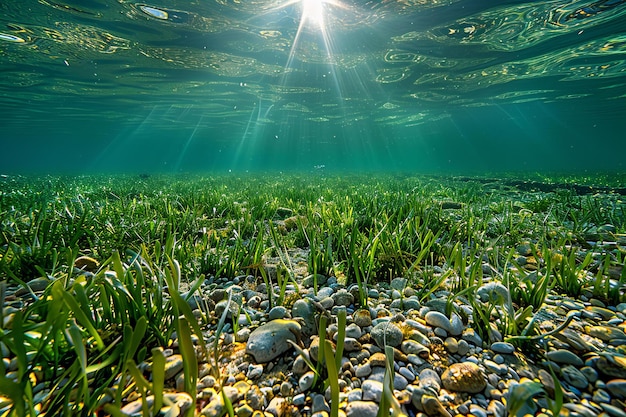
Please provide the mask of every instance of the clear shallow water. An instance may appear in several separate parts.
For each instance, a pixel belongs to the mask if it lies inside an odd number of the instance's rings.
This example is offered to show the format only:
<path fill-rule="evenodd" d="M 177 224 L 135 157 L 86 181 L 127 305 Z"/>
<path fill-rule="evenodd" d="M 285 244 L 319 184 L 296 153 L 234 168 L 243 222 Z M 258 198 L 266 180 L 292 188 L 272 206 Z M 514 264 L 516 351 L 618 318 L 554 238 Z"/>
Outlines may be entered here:
<path fill-rule="evenodd" d="M 277 170 L 319 171 L 350 170 L 354 171 L 393 170 L 428 172 L 561 171 L 588 172 L 626 170 L 626 1 L 491 2 L 479 1 L 328 1 L 315 3 L 249 0 L 229 1 L 165 1 L 153 4 L 121 1 L 7 1 L 0 3 L 0 141 L 0 169 L 4 172 L 145 172 Z M 323 23 L 316 22 L 319 9 Z"/>

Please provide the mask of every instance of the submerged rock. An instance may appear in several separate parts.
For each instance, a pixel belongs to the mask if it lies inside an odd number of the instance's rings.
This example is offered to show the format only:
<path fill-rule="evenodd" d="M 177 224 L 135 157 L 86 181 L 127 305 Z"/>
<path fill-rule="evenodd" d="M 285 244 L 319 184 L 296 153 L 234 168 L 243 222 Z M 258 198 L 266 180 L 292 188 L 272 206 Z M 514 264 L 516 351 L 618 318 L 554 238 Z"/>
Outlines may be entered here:
<path fill-rule="evenodd" d="M 291 346 L 288 340 L 296 342 L 300 339 L 301 331 L 301 326 L 296 321 L 290 320 L 279 319 L 268 322 L 256 329 L 250 334 L 246 347 L 246 353 L 252 355 L 258 363 L 264 363 L 272 360 L 288 350 Z"/>
<path fill-rule="evenodd" d="M 463 362 L 461 363 L 454 363 L 444 372 L 441 378 L 443 386 L 450 391 L 470 393 L 478 393 L 484 390 L 487 384 L 485 377 L 479 366 L 471 362 Z"/>
<path fill-rule="evenodd" d="M 384 348 L 385 345 L 395 347 L 399 346 L 403 340 L 403 335 L 401 330 L 397 326 L 390 322 L 382 322 L 373 327 L 371 332 L 371 336 L 379 347 Z"/>

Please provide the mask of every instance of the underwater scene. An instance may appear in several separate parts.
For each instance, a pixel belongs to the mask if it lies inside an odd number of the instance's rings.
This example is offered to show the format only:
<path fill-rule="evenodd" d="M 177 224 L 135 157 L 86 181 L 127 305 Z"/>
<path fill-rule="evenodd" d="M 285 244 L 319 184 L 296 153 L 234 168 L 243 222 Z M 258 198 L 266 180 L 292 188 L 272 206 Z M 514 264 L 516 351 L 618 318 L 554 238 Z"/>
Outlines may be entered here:
<path fill-rule="evenodd" d="M 122 0 L 3 0 L 0 4 L 0 384 L 0 416 L 173 417 L 495 417 L 518 416 L 626 417 L 626 0 L 577 1 L 381 0 L 212 0 L 133 2 Z"/>

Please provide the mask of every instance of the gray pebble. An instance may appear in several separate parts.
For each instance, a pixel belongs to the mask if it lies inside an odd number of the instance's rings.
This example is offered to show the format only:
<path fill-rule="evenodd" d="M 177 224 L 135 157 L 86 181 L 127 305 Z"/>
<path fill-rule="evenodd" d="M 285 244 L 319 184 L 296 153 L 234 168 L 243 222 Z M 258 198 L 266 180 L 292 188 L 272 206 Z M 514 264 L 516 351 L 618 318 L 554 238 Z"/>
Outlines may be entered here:
<path fill-rule="evenodd" d="M 515 347 L 511 343 L 505 342 L 493 342 L 491 346 L 491 350 L 497 353 L 506 354 L 511 354 L 515 352 Z"/>
<path fill-rule="evenodd" d="M 611 398 L 610 394 L 606 391 L 601 389 L 595 391 L 593 395 L 592 400 L 597 403 L 610 403 L 611 399 Z"/>
<path fill-rule="evenodd" d="M 401 391 L 405 389 L 408 385 L 409 383 L 407 379 L 402 375 L 398 373 L 397 372 L 394 376 L 394 389 L 397 390 Z"/>
<path fill-rule="evenodd" d="M 351 390 L 350 390 L 347 395 L 347 401 L 349 402 L 358 401 L 362 400 L 363 392 L 361 388 L 356 388 Z"/>
<path fill-rule="evenodd" d="M 347 404 L 346 410 L 346 417 L 376 417 L 378 413 L 379 407 L 377 403 L 372 401 L 354 401 Z"/>
<path fill-rule="evenodd" d="M 451 328 L 451 322 L 444 314 L 437 311 L 429 311 L 424 318 L 427 324 L 436 327 L 444 329 L 446 332 L 450 332 Z"/>
<path fill-rule="evenodd" d="M 292 398 L 292 404 L 297 406 L 301 406 L 305 404 L 306 396 L 304 393 L 299 393 Z"/>
<path fill-rule="evenodd" d="M 448 332 L 444 329 L 440 327 L 435 327 L 433 331 L 435 335 L 443 339 L 447 338 L 448 336 Z"/>
<path fill-rule="evenodd" d="M 411 370 L 410 370 L 406 367 L 400 367 L 400 370 L 399 368 L 398 373 L 404 377 L 409 383 L 411 383 L 415 380 L 415 376 Z"/>
<path fill-rule="evenodd" d="M 318 290 L 317 296 L 319 300 L 329 297 L 334 293 L 334 290 L 332 288 L 328 287 L 323 287 Z"/>
<path fill-rule="evenodd" d="M 355 371 L 355 375 L 360 378 L 366 377 L 370 375 L 371 373 L 371 366 L 369 362 L 367 362 L 363 364 L 358 366 L 357 367 Z"/>
<path fill-rule="evenodd" d="M 324 297 L 326 298 L 322 298 L 319 302 L 326 310 L 330 310 L 334 305 L 334 300 L 330 297 Z"/>
<path fill-rule="evenodd" d="M 445 339 L 444 344 L 444 345 L 448 351 L 449 352 L 453 354 L 457 353 L 458 351 L 459 344 L 457 340 L 453 337 L 449 337 Z"/>
<path fill-rule="evenodd" d="M 466 328 L 463 332 L 462 335 L 462 339 L 479 347 L 482 346 L 482 340 L 478 334 L 476 333 L 474 329 L 470 328 Z"/>
<path fill-rule="evenodd" d="M 344 350 L 345 352 L 349 352 L 360 351 L 361 349 L 361 343 L 359 342 L 355 339 L 351 337 L 348 337 L 344 339 Z"/>
<path fill-rule="evenodd" d="M 330 412 L 330 408 L 325 399 L 323 395 L 319 394 L 313 396 L 312 407 L 312 412 L 314 413 L 322 411 Z"/>
<path fill-rule="evenodd" d="M 450 319 L 450 326 L 449 333 L 453 336 L 457 336 L 461 335 L 465 327 L 460 317 L 454 312 L 453 312 Z"/>
<path fill-rule="evenodd" d="M 566 365 L 561 368 L 561 372 L 564 380 L 576 388 L 583 389 L 587 387 L 588 383 L 587 379 L 585 377 L 578 369 L 571 365 Z"/>
<path fill-rule="evenodd" d="M 371 332 L 371 336 L 379 347 L 383 348 L 386 345 L 396 347 L 400 345 L 403 339 L 403 335 L 400 329 L 395 325 L 391 323 L 383 323 L 378 324 L 372 328 Z"/>
<path fill-rule="evenodd" d="M 379 403 L 382 396 L 383 390 L 383 386 L 382 382 L 372 380 L 368 379 L 363 382 L 361 387 L 363 392 L 363 401 L 374 401 Z"/>
<path fill-rule="evenodd" d="M 480 406 L 475 404 L 471 404 L 470 407 L 470 413 L 477 417 L 487 417 L 487 410 L 486 410 Z"/>
<path fill-rule="evenodd" d="M 547 359 L 561 364 L 568 364 L 578 366 L 582 366 L 583 362 L 581 358 L 572 352 L 568 350 L 562 349 L 556 349 L 558 350 L 551 351 L 546 354 Z"/>
<path fill-rule="evenodd" d="M 494 362 L 490 360 L 485 360 L 484 359 L 483 364 L 488 371 L 493 372 L 499 375 L 505 375 L 508 371 L 508 369 L 506 365 L 501 365 Z"/>
<path fill-rule="evenodd" d="M 457 354 L 461 356 L 464 356 L 468 354 L 470 349 L 470 346 L 466 340 L 459 340 L 458 343 Z"/>
<path fill-rule="evenodd" d="M 617 398 L 622 399 L 626 398 L 626 379 L 620 379 L 615 379 L 611 380 L 606 383 L 606 388 L 613 396 Z"/>
<path fill-rule="evenodd" d="M 269 320 L 280 319 L 282 319 L 286 317 L 287 313 L 287 309 L 283 306 L 275 306 L 269 311 L 268 316 Z"/>
<path fill-rule="evenodd" d="M 345 329 L 346 338 L 347 337 L 351 337 L 357 339 L 361 337 L 362 335 L 362 331 L 359 325 L 358 325 L 354 323 L 350 323 Z"/>
<path fill-rule="evenodd" d="M 263 373 L 263 365 L 259 364 L 260 365 L 250 364 L 249 363 L 248 370 L 246 376 L 247 378 L 252 380 L 260 377 Z"/>
<path fill-rule="evenodd" d="M 299 387 L 301 392 L 305 392 L 310 389 L 312 385 L 315 378 L 315 375 L 313 371 L 310 371 L 305 373 L 299 378 L 298 385 Z"/>
<path fill-rule="evenodd" d="M 395 290 L 402 291 L 404 290 L 407 285 L 408 281 L 406 278 L 400 277 L 398 277 L 393 279 L 390 283 L 390 287 Z"/>

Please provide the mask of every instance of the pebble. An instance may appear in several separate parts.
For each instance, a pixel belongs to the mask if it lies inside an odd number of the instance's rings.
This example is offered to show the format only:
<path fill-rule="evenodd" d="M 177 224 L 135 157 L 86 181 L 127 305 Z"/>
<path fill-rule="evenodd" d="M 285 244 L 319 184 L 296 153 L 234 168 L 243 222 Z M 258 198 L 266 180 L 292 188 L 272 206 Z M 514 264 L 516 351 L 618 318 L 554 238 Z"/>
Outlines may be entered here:
<path fill-rule="evenodd" d="M 497 353 L 506 354 L 511 354 L 515 352 L 515 348 L 511 343 L 505 342 L 493 342 L 491 346 L 491 350 Z"/>
<path fill-rule="evenodd" d="M 482 340 L 480 336 L 475 332 L 475 330 L 470 327 L 467 327 L 462 333 L 462 339 L 474 345 L 479 347 L 482 346 Z"/>
<path fill-rule="evenodd" d="M 441 377 L 442 383 L 445 388 L 450 391 L 470 393 L 478 393 L 484 390 L 487 384 L 482 371 L 479 366 L 471 362 L 464 362 L 451 364 L 448 369 L 445 370 Z"/>
<path fill-rule="evenodd" d="M 372 401 L 360 401 L 359 400 L 355 401 L 349 402 L 346 408 L 346 417 L 376 417 L 378 413 L 379 407 L 377 403 Z"/>
<path fill-rule="evenodd" d="M 611 380 L 606 383 L 606 388 L 613 396 L 617 398 L 622 399 L 626 398 L 626 379 L 619 378 Z"/>
<path fill-rule="evenodd" d="M 592 400 L 597 403 L 608 403 L 611 401 L 611 397 L 608 392 L 602 389 L 597 389 L 593 394 Z"/>
<path fill-rule="evenodd" d="M 331 295 L 333 301 L 335 305 L 342 306 L 347 306 L 345 307 L 352 305 L 354 301 L 354 296 L 350 293 L 344 289 L 342 289 Z"/>
<path fill-rule="evenodd" d="M 354 323 L 352 323 L 345 327 L 345 333 L 346 337 L 350 337 L 355 339 L 359 339 L 362 335 L 362 331 L 360 326 Z"/>
<path fill-rule="evenodd" d="M 326 412 L 330 412 L 330 408 L 326 401 L 324 397 L 325 396 L 320 394 L 316 394 L 314 395 L 313 396 L 312 407 L 312 411 L 313 413 L 325 411 Z"/>
<path fill-rule="evenodd" d="M 185 415 L 186 411 L 192 406 L 193 401 L 190 395 L 181 391 L 180 393 L 164 393 L 164 398 L 172 404 L 178 407 L 178 413 L 174 411 L 173 407 L 165 406 L 159 411 L 165 415 L 171 416 L 173 417 Z M 122 413 L 128 415 L 141 415 L 143 406 L 143 400 L 140 398 L 124 406 L 121 410 Z M 154 401 L 154 396 L 146 396 L 146 402 L 149 408 L 151 408 Z"/>
<path fill-rule="evenodd" d="M 400 367 L 398 371 L 399 374 L 404 377 L 407 381 L 411 383 L 415 380 L 415 376 L 412 371 L 405 367 Z"/>
<path fill-rule="evenodd" d="M 369 376 L 371 373 L 371 367 L 370 362 L 367 362 L 363 364 L 356 367 L 355 374 L 358 378 L 363 378 Z"/>
<path fill-rule="evenodd" d="M 453 354 L 457 353 L 459 348 L 459 345 L 458 340 L 452 337 L 449 337 L 445 339 L 444 344 L 444 345 L 448 351 L 449 352 Z"/>
<path fill-rule="evenodd" d="M 272 414 L 273 416 L 278 417 L 285 415 L 285 407 L 287 399 L 282 397 L 276 396 L 270 401 L 265 411 Z"/>
<path fill-rule="evenodd" d="M 561 368 L 561 373 L 566 382 L 577 388 L 582 389 L 586 388 L 589 384 L 586 378 L 578 369 L 571 365 L 567 365 L 562 367 Z"/>
<path fill-rule="evenodd" d="M 165 371 L 165 380 L 173 378 L 183 370 L 183 360 L 182 355 L 178 354 L 174 354 L 166 358 Z"/>
<path fill-rule="evenodd" d="M 450 335 L 454 336 L 458 336 L 461 335 L 465 327 L 459 315 L 454 312 L 451 314 L 450 323 L 450 327 L 449 331 Z"/>
<path fill-rule="evenodd" d="M 442 382 L 440 377 L 437 372 L 430 368 L 426 368 L 420 372 L 418 381 L 419 387 L 429 392 L 433 393 L 433 395 L 438 395 Z"/>
<path fill-rule="evenodd" d="M 562 349 L 558 349 L 553 351 L 549 351 L 546 355 L 547 359 L 555 362 L 561 364 L 568 364 L 576 366 L 583 366 L 583 360 L 578 356 L 572 352 L 568 350 Z"/>
<path fill-rule="evenodd" d="M 355 324 L 362 328 L 370 326 L 372 323 L 372 319 L 370 311 L 366 309 L 361 309 L 354 312 L 353 317 L 354 324 Z"/>
<path fill-rule="evenodd" d="M 361 388 L 363 392 L 363 401 L 374 401 L 379 403 L 382 396 L 383 390 L 383 386 L 382 382 L 373 380 L 371 379 L 367 379 L 362 383 Z"/>
<path fill-rule="evenodd" d="M 410 340 L 405 340 L 401 343 L 400 348 L 401 351 L 406 354 L 415 354 L 419 356 L 423 356 L 423 355 L 427 357 L 430 353 L 430 349 L 417 342 L 409 339 Z"/>
<path fill-rule="evenodd" d="M 443 313 L 436 311 L 429 311 L 424 318 L 427 324 L 436 327 L 440 328 L 444 330 L 448 333 L 451 333 L 451 329 L 452 329 L 450 320 Z"/>
<path fill-rule="evenodd" d="M 371 336 L 379 347 L 384 348 L 385 345 L 389 346 L 396 347 L 400 345 L 403 340 L 403 336 L 402 332 L 395 324 L 388 322 L 382 322 L 373 327 L 371 331 Z"/>
<path fill-rule="evenodd" d="M 457 354 L 461 356 L 464 356 L 468 354 L 470 350 L 470 346 L 468 342 L 465 340 L 459 340 L 458 343 Z"/>
<path fill-rule="evenodd" d="M 277 319 L 269 322 L 255 329 L 250 335 L 246 345 L 246 352 L 254 357 L 257 363 L 265 363 L 274 359 L 292 347 L 287 341 L 290 340 L 294 342 L 298 341 L 301 330 L 300 324 L 292 320 Z"/>
<path fill-rule="evenodd" d="M 246 374 L 246 377 L 252 380 L 259 378 L 263 373 L 263 365 L 259 364 L 258 365 L 254 364 L 250 364 L 248 368 L 248 370 Z"/>
<path fill-rule="evenodd" d="M 487 370 L 495 373 L 501 375 L 506 375 L 508 371 L 508 367 L 505 365 L 501 365 L 494 362 L 490 360 L 485 360 L 484 359 L 483 364 Z"/>
<path fill-rule="evenodd" d="M 447 417 L 451 417 L 451 415 L 443 406 L 437 397 L 430 395 L 423 395 L 421 399 L 421 404 L 425 412 L 430 416 Z"/>
<path fill-rule="evenodd" d="M 282 319 L 286 317 L 287 313 L 287 309 L 283 306 L 275 306 L 270 310 L 268 314 L 268 318 L 269 320 Z"/>
<path fill-rule="evenodd" d="M 308 371 L 310 372 L 307 372 L 301 376 L 298 382 L 298 386 L 299 386 L 301 392 L 304 392 L 310 389 L 312 385 L 315 378 L 315 375 L 313 371 Z"/>

